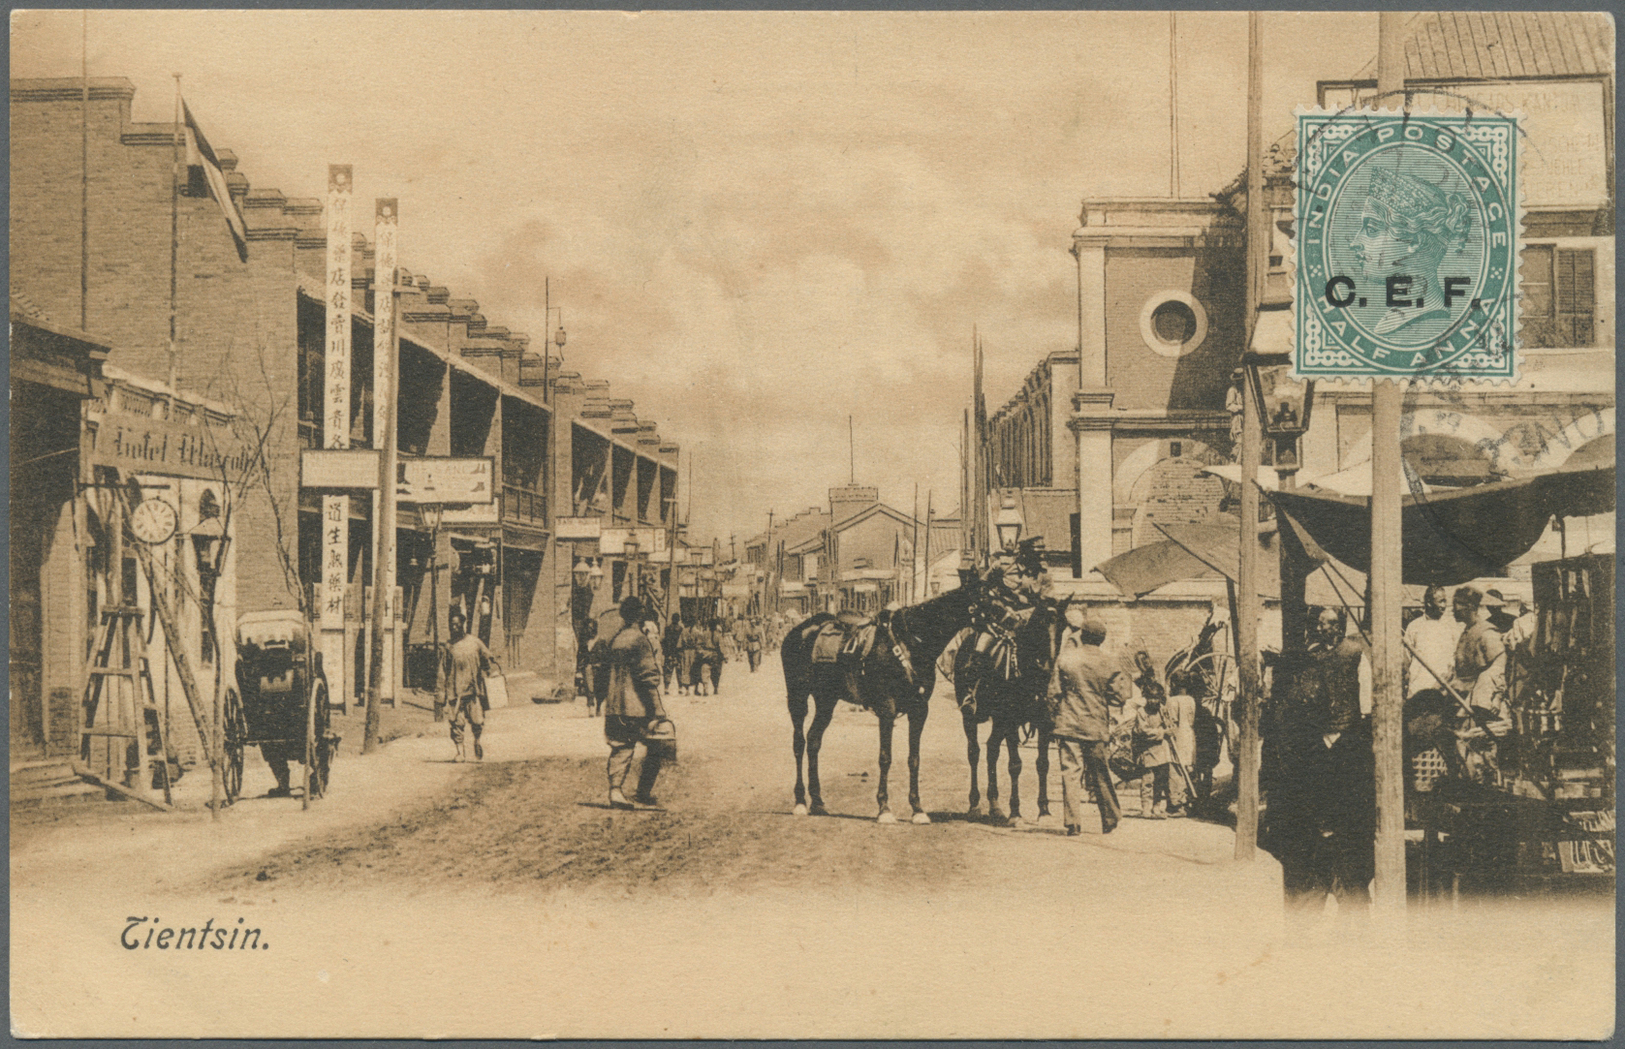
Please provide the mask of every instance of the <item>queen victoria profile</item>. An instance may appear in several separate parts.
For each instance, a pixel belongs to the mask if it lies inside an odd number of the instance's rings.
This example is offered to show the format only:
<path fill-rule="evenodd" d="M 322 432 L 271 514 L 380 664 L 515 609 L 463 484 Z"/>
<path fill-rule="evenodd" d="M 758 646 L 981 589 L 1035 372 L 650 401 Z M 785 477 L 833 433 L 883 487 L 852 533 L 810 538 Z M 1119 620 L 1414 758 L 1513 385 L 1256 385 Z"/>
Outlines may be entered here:
<path fill-rule="evenodd" d="M 1444 330 L 1450 318 L 1438 272 L 1447 253 L 1465 244 L 1470 224 L 1469 206 L 1465 197 L 1411 174 L 1379 167 L 1372 172 L 1358 228 L 1349 246 L 1362 271 L 1363 286 L 1387 288 L 1389 279 L 1396 278 L 1397 304 L 1388 305 L 1374 328 L 1375 334 L 1433 335 Z"/>

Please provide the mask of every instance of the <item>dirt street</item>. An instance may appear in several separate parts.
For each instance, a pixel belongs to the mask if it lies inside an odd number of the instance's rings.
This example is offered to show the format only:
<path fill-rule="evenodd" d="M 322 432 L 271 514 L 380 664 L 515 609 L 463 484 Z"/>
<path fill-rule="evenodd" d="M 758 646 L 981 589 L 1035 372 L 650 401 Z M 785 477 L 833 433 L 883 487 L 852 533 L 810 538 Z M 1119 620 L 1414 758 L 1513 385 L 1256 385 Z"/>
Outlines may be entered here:
<path fill-rule="evenodd" d="M 614 813 L 605 806 L 601 725 L 579 706 L 527 705 L 491 711 L 483 764 L 453 764 L 443 726 L 429 725 L 366 758 L 345 755 L 335 767 L 332 795 L 302 813 L 297 800 L 263 798 L 269 770 L 251 761 L 246 799 L 212 824 L 205 813 L 96 815 L 12 827 L 13 1024 L 18 1034 L 302 1036 L 705 1036 L 896 1037 L 1363 1036 L 1481 1031 L 1481 1037 L 1598 1034 L 1597 1007 L 1612 985 L 1612 910 L 1571 906 L 1554 922 L 1522 910 L 1417 916 L 1401 935 L 1333 921 L 1285 936 L 1280 923 L 1279 869 L 1267 855 L 1237 865 L 1228 828 L 1195 821 L 1126 821 L 1113 836 L 1063 837 L 1057 816 L 1011 829 L 963 817 L 968 781 L 960 720 L 940 690 L 925 735 L 921 790 L 933 824 L 907 823 L 906 732 L 899 727 L 890 791 L 904 823 L 875 824 L 875 718 L 843 707 L 827 735 L 822 768 L 830 818 L 792 816 L 794 771 L 781 675 L 771 659 L 756 676 L 730 664 L 720 697 L 671 697 L 682 757 L 657 788 L 665 811 Z M 254 951 L 148 947 L 144 931 L 203 927 L 261 930 Z M 1024 749 L 1023 810 L 1036 815 L 1033 750 Z M 1463 1010 L 1485 987 L 1516 988 L 1491 1010 Z"/>

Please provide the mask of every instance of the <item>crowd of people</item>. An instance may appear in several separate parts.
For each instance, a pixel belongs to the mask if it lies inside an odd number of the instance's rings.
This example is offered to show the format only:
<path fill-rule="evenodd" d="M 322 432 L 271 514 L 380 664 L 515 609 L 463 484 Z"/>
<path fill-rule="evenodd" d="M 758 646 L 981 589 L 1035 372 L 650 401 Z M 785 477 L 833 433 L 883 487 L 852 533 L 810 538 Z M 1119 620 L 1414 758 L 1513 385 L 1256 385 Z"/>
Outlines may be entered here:
<path fill-rule="evenodd" d="M 724 667 L 730 663 L 743 663 L 747 672 L 754 673 L 760 668 L 763 651 L 778 644 L 781 630 L 772 619 L 755 616 L 711 617 L 672 615 L 661 628 L 657 610 L 641 608 L 639 629 L 647 635 L 658 656 L 663 686 L 668 692 L 675 686 L 678 695 L 719 696 Z M 577 693 L 587 700 L 590 713 L 601 714 L 609 679 L 611 638 L 600 636 L 598 622 L 590 619 L 585 625 L 585 636 L 576 684 Z"/>
<path fill-rule="evenodd" d="M 1375 816 L 1371 665 L 1366 644 L 1341 608 L 1312 609 L 1310 634 L 1300 652 L 1272 660 L 1262 723 L 1265 763 L 1260 784 L 1269 799 L 1263 844 L 1281 860 L 1288 909 L 1318 909 L 1329 894 L 1357 908 L 1369 902 Z M 1082 834 L 1085 802 L 1094 800 L 1103 833 L 1112 833 L 1123 816 L 1115 785 L 1138 781 L 1139 816 L 1151 819 L 1179 818 L 1210 799 L 1227 720 L 1219 698 L 1191 662 L 1169 664 L 1165 683 L 1146 651 L 1136 652 L 1129 667 L 1106 649 L 1107 630 L 1079 600 L 1058 603 L 1064 624 L 1044 695 L 1059 752 L 1065 831 Z M 580 688 L 592 714 L 605 717 L 611 808 L 653 806 L 655 778 L 676 753 L 675 728 L 662 706 L 662 692 L 716 697 L 726 663 L 741 662 L 754 674 L 765 650 L 777 647 L 788 624 L 779 617 L 672 617 L 661 627 L 657 611 L 631 595 L 618 605 L 619 623 L 612 636 L 600 636 L 597 622 L 587 622 Z M 1447 602 L 1445 589 L 1427 589 L 1420 613 L 1405 628 L 1404 724 L 1406 759 L 1436 750 L 1451 776 L 1486 783 L 1499 779 L 1498 750 L 1513 726 L 1508 686 L 1534 639 L 1536 616 L 1521 600 L 1463 585 Z M 496 661 L 454 611 L 440 675 L 440 695 L 458 758 L 483 758 L 484 678 Z M 985 605 L 958 643 L 974 646 L 967 666 L 983 673 L 1001 663 L 983 635 L 1008 634 L 1009 624 L 1045 601 L 1042 573 L 1013 562 L 990 573 Z M 623 787 L 639 744 L 646 752 L 634 797 L 628 800 Z"/>

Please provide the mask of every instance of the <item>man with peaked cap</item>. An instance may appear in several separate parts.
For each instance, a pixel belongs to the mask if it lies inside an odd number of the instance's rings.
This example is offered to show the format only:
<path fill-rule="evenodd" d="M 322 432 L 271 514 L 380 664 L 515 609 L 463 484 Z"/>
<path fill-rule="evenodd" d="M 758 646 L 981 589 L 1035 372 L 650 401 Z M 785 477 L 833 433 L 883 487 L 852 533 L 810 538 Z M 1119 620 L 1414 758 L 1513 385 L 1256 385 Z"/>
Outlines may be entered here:
<path fill-rule="evenodd" d="M 1066 834 L 1081 835 L 1085 799 L 1092 793 L 1099 809 L 1103 835 L 1113 832 L 1122 815 L 1106 761 L 1106 748 L 1110 735 L 1110 707 L 1122 707 L 1132 694 L 1129 678 L 1115 659 L 1102 650 L 1107 631 L 1100 621 L 1086 614 L 1077 629 L 1077 644 L 1062 644 L 1047 696 L 1059 751 Z"/>
<path fill-rule="evenodd" d="M 618 606 L 623 625 L 610 644 L 608 693 L 604 709 L 604 732 L 610 751 L 607 767 L 610 807 L 629 810 L 635 806 L 623 794 L 623 786 L 631 768 L 636 747 L 641 742 L 645 744 L 645 755 L 637 785 L 636 802 L 647 807 L 657 804 L 652 791 L 662 763 L 662 750 L 648 746 L 649 732 L 667 722 L 661 695 L 661 668 L 655 647 L 641 627 L 645 614 L 641 599 L 628 595 Z"/>

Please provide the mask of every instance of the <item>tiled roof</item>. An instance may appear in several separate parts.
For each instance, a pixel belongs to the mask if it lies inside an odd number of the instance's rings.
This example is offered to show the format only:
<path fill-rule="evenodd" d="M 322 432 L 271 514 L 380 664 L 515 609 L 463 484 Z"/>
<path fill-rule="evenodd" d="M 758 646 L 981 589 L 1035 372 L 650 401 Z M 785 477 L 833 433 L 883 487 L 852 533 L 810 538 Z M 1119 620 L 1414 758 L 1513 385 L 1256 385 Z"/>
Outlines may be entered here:
<path fill-rule="evenodd" d="M 1609 74 L 1613 73 L 1613 22 L 1604 14 L 1588 12 L 1465 12 L 1446 11 L 1420 13 L 1412 17 L 1405 30 L 1406 75 L 1407 79 L 1476 79 Z M 1376 61 L 1374 57 L 1355 79 L 1372 79 L 1376 73 Z"/>

